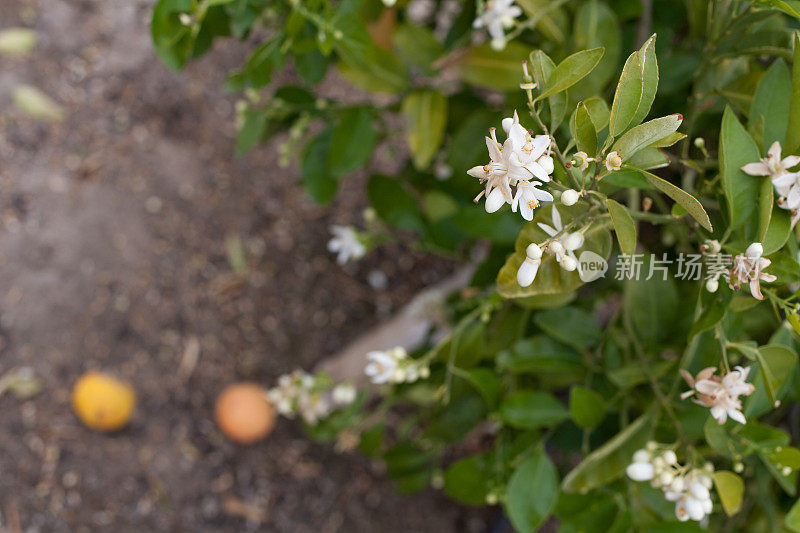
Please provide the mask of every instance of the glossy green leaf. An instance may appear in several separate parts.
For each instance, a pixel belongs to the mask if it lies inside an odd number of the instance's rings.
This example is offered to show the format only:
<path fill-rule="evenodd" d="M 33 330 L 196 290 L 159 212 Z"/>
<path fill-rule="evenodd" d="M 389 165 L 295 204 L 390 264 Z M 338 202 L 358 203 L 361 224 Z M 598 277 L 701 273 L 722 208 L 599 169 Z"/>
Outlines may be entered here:
<path fill-rule="evenodd" d="M 744 483 L 740 476 L 730 471 L 715 471 L 712 475 L 715 487 L 725 512 L 728 516 L 732 516 L 738 513 L 742 503 L 744 492 Z"/>
<path fill-rule="evenodd" d="M 489 488 L 488 484 L 487 459 L 486 454 L 479 454 L 462 459 L 452 464 L 444 473 L 444 492 L 451 498 L 468 505 L 484 505 Z"/>
<path fill-rule="evenodd" d="M 793 39 L 794 46 L 792 72 L 791 77 L 791 93 L 789 113 L 789 118 L 786 135 L 786 142 L 784 146 L 784 151 L 786 154 L 797 153 L 800 148 L 800 32 L 795 32 Z"/>
<path fill-rule="evenodd" d="M 791 74 L 785 62 L 779 58 L 771 65 L 762 78 L 755 92 L 750 109 L 749 120 L 752 125 L 758 117 L 763 117 L 764 132 L 762 145 L 765 151 L 775 140 L 784 145 L 790 114 L 789 110 L 792 89 L 791 84 Z"/>
<path fill-rule="evenodd" d="M 326 128 L 308 143 L 303 153 L 301 168 L 301 181 L 309 194 L 317 203 L 325 204 L 331 201 L 335 195 L 338 187 L 338 178 L 329 171 L 328 156 L 330 150 L 331 130 Z"/>
<path fill-rule="evenodd" d="M 592 72 L 571 89 L 579 98 L 600 93 L 611 78 L 617 75 L 622 47 L 622 34 L 616 12 L 605 3 L 595 0 L 591 0 L 582 4 L 576 12 L 573 36 L 575 49 L 587 49 L 599 46 L 605 46 L 605 52 L 601 60 Z"/>
<path fill-rule="evenodd" d="M 557 424 L 567 418 L 567 411 L 560 402 L 551 395 L 545 392 L 527 391 L 518 391 L 505 398 L 500 406 L 499 413 L 501 419 L 505 424 L 517 428 L 530 429 Z"/>
<path fill-rule="evenodd" d="M 784 524 L 786 528 L 795 533 L 800 533 L 800 499 L 794 503 L 789 511 L 784 518 Z"/>
<path fill-rule="evenodd" d="M 433 90 L 420 90 L 410 93 L 403 102 L 402 110 L 406 120 L 407 134 L 407 140 L 412 156 L 415 167 L 422 169 L 426 168 L 432 161 L 442 143 L 446 126 L 447 114 L 447 100 L 440 92 Z"/>
<path fill-rule="evenodd" d="M 625 63 L 615 94 L 611 110 L 609 130 L 611 136 L 616 137 L 630 127 L 635 126 L 645 118 L 652 104 L 657 87 L 658 79 L 658 68 L 655 59 L 655 34 L 639 50 L 631 54 Z"/>
<path fill-rule="evenodd" d="M 791 382 L 789 378 L 796 369 L 798 358 L 797 353 L 785 346 L 774 344 L 759 347 L 755 353 L 758 361 L 758 376 L 754 376 L 750 379 L 756 386 L 756 390 L 748 399 L 745 405 L 744 414 L 749 417 L 760 416 L 777 407 L 776 402 L 780 401 L 787 393 Z"/>
<path fill-rule="evenodd" d="M 462 77 L 467 82 L 476 86 L 507 90 L 518 89 L 522 79 L 522 61 L 528 58 L 528 47 L 516 42 L 509 42 L 503 51 L 495 51 L 487 44 L 471 48 L 460 64 Z"/>
<path fill-rule="evenodd" d="M 627 161 L 633 154 L 657 141 L 674 133 L 681 124 L 683 117 L 679 114 L 675 114 L 655 119 L 639 125 L 632 128 L 620 137 L 614 144 L 610 150 L 618 152 L 623 161 Z"/>
<path fill-rule="evenodd" d="M 755 162 L 760 159 L 760 153 L 756 144 L 738 120 L 730 108 L 726 108 L 723 116 L 719 151 L 720 173 L 729 213 L 732 229 L 738 229 L 744 226 L 749 227 L 751 232 L 756 232 L 757 221 L 754 221 L 760 184 L 759 179 L 742 172 L 741 167 L 749 163 Z"/>
<path fill-rule="evenodd" d="M 244 112 L 244 121 L 238 133 L 236 141 L 236 154 L 241 155 L 249 151 L 261 138 L 266 129 L 268 121 L 266 111 L 259 109 L 251 109 Z"/>
<path fill-rule="evenodd" d="M 569 56 L 559 63 L 548 79 L 545 86 L 541 88 L 541 93 L 534 99 L 537 101 L 567 89 L 592 71 L 602 57 L 604 52 L 604 47 L 599 47 L 588 50 L 579 51 Z"/>
<path fill-rule="evenodd" d="M 652 429 L 655 410 L 651 410 L 642 415 L 612 438 L 591 453 L 566 476 L 562 483 L 562 489 L 566 492 L 586 491 L 599 487 L 604 486 L 623 475 L 626 467 L 630 464 L 633 453 L 638 449 L 642 448 L 649 438 Z"/>
<path fill-rule="evenodd" d="M 539 87 L 544 87 L 556 67 L 552 60 L 542 50 L 537 50 L 531 53 L 529 60 L 529 65 L 532 76 Z M 548 99 L 551 119 L 551 129 L 554 131 L 561 122 L 566 111 L 567 99 L 567 94 L 564 92 L 551 95 Z"/>
<path fill-rule="evenodd" d="M 380 218 L 390 225 L 401 229 L 421 231 L 425 228 L 416 201 L 398 180 L 382 175 L 373 175 L 370 179 L 367 186 L 367 194 L 371 204 Z"/>
<path fill-rule="evenodd" d="M 622 253 L 630 255 L 635 252 L 637 237 L 637 230 L 636 225 L 627 208 L 612 199 L 608 198 L 606 204 L 613 223 L 616 236 Z"/>
<path fill-rule="evenodd" d="M 593 315 L 576 307 L 563 307 L 538 312 L 533 320 L 540 329 L 557 340 L 580 349 L 592 347 L 598 343 L 601 335 L 601 328 Z"/>
<path fill-rule="evenodd" d="M 570 390 L 570 401 L 569 405 L 570 415 L 573 421 L 580 427 L 590 429 L 599 425 L 605 417 L 606 403 L 603 397 L 596 392 L 590 389 L 578 386 L 573 386 Z"/>
<path fill-rule="evenodd" d="M 544 451 L 537 450 L 534 454 L 521 463 L 513 473 L 508 483 L 504 505 L 507 514 L 516 531 L 520 533 L 532 533 L 538 529 L 550 514 L 557 501 L 559 492 L 559 483 L 558 474 L 554 465 Z"/>
<path fill-rule="evenodd" d="M 373 127 L 371 113 L 366 107 L 357 107 L 347 109 L 341 113 L 339 122 L 332 132 L 331 143 L 328 159 L 331 173 L 338 176 L 354 171 L 364 165 L 371 156 L 376 142 L 377 135 Z"/>
<path fill-rule="evenodd" d="M 598 145 L 597 138 L 597 131 L 588 110 L 583 102 L 579 102 L 575 113 L 574 128 L 573 134 L 579 150 L 583 151 L 591 157 L 596 157 Z"/>
<path fill-rule="evenodd" d="M 467 371 L 460 370 L 457 375 L 463 378 L 469 382 L 481 395 L 485 401 L 489 409 L 495 409 L 499 403 L 502 391 L 502 383 L 500 378 L 497 373 L 485 368 L 474 368 Z"/>
<path fill-rule="evenodd" d="M 649 172 L 643 170 L 641 171 L 649 183 L 668 196 L 680 205 L 703 227 L 709 231 L 713 231 L 710 219 L 699 200 L 690 194 L 669 182 Z"/>
<path fill-rule="evenodd" d="M 665 167 L 669 165 L 669 158 L 662 150 L 648 146 L 639 150 L 628 159 L 627 164 L 633 167 L 645 170 L 651 170 Z"/>

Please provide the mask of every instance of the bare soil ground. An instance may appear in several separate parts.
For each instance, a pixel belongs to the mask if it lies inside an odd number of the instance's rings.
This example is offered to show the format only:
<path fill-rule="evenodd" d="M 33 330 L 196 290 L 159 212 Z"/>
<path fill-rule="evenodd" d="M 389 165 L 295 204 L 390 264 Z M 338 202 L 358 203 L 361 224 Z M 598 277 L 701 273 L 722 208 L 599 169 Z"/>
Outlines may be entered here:
<path fill-rule="evenodd" d="M 226 72 L 240 63 L 249 47 L 228 41 L 178 75 L 167 70 L 152 53 L 147 27 L 152 0 L 1 0 L 0 27 L 27 25 L 39 34 L 36 52 L 23 59 L 0 58 L 0 374 L 27 365 L 43 381 L 43 392 L 29 400 L 0 397 L 0 511 L 8 531 L 366 531 L 482 531 L 487 525 L 433 492 L 413 497 L 398 496 L 375 468 L 359 456 L 336 454 L 331 447 L 310 442 L 296 425 L 283 420 L 268 440 L 252 447 L 233 446 L 220 435 L 211 418 L 214 398 L 228 383 L 245 378 L 269 384 L 281 373 L 312 365 L 388 315 L 421 288 L 449 273 L 453 265 L 394 245 L 347 269 L 337 267 L 325 249 L 330 223 L 359 223 L 365 175 L 349 177 L 332 207 L 315 206 L 300 187 L 296 169 L 278 168 L 276 145 L 260 147 L 245 158 L 234 158 L 233 96 L 220 90 Z M 111 371 L 136 384 L 139 407 L 130 427 L 113 435 L 93 433 L 79 424 L 69 406 L 69 389 L 77 377 L 90 368 Z M 14 108 L 11 95 L 18 84 L 35 85 L 67 108 L 70 117 L 59 125 L 32 121 Z M 249 273 L 241 278 L 233 273 L 225 247 L 232 238 L 242 242 Z M 374 290 L 366 280 L 373 269 L 381 269 L 390 279 L 386 290 Z M 184 353 L 196 341 L 201 348 L 197 365 L 188 364 Z"/>

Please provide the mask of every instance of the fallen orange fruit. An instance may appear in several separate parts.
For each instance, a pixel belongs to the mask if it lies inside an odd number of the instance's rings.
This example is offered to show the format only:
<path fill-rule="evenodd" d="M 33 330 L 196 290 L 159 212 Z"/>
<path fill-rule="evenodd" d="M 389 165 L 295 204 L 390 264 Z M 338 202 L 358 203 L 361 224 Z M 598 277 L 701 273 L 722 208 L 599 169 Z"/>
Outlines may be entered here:
<path fill-rule="evenodd" d="M 129 384 L 121 381 L 110 375 L 94 371 L 90 371 L 83 375 L 74 385 L 72 395 L 73 409 L 80 420 L 89 428 L 100 431 L 112 431 L 124 427 L 129 421 L 135 408 L 136 398 L 133 387 Z"/>
<path fill-rule="evenodd" d="M 221 431 L 230 439 L 241 444 L 247 444 L 255 442 L 266 436 L 273 428 L 276 416 L 274 409 L 266 397 L 266 392 L 260 385 L 250 382 L 242 382 L 227 387 L 219 396 L 216 403 L 215 413 L 216 421 Z"/>

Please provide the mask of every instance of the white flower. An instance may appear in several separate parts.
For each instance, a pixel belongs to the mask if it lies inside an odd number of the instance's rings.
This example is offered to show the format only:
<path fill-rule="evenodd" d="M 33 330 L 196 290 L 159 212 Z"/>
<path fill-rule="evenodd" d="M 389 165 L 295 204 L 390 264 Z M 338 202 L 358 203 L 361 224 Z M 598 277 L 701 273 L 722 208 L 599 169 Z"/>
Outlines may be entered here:
<path fill-rule="evenodd" d="M 548 251 L 556 255 L 556 259 L 564 269 L 569 271 L 574 270 L 580 266 L 574 251 L 583 246 L 585 240 L 584 235 L 580 232 L 569 233 L 562 234 L 553 241 L 548 247 Z M 553 226 L 538 222 L 538 226 L 551 237 L 554 237 L 563 231 L 563 225 L 561 217 L 555 206 L 552 207 L 552 216 Z"/>
<path fill-rule="evenodd" d="M 562 204 L 566 206 L 571 206 L 578 202 L 580 196 L 578 192 L 572 189 L 568 189 L 562 193 L 560 200 Z"/>
<path fill-rule="evenodd" d="M 787 173 L 788 169 L 800 164 L 800 156 L 791 155 L 781 159 L 781 144 L 776 140 L 771 146 L 769 150 L 766 158 L 762 158 L 759 162 L 746 164 L 741 168 L 745 173 L 755 176 L 769 176 L 773 180 Z"/>
<path fill-rule="evenodd" d="M 607 170 L 612 171 L 621 170 L 622 160 L 620 156 L 617 151 L 613 151 L 606 155 L 605 163 Z"/>
<path fill-rule="evenodd" d="M 680 398 L 685 399 L 696 394 L 695 402 L 709 408 L 712 416 L 720 424 L 724 424 L 728 417 L 742 424 L 746 424 L 746 419 L 742 411 L 742 406 L 739 396 L 749 396 L 754 390 L 754 386 L 746 381 L 750 368 L 737 367 L 722 378 L 714 374 L 716 367 L 708 367 L 699 372 L 695 378 L 681 368 L 681 373 L 689 385 L 691 390 L 682 394 Z"/>
<path fill-rule="evenodd" d="M 587 153 L 583 151 L 579 151 L 574 154 L 573 164 L 578 166 L 581 171 L 588 169 L 589 163 L 594 160 L 589 157 Z"/>
<path fill-rule="evenodd" d="M 357 260 L 362 258 L 366 253 L 366 248 L 359 238 L 358 232 L 353 227 L 334 225 L 330 229 L 333 236 L 328 243 L 328 250 L 332 253 L 338 254 L 337 261 L 341 266 L 351 260 Z"/>
<path fill-rule="evenodd" d="M 540 247 L 535 243 L 531 243 L 526 250 L 526 258 L 518 270 L 517 275 L 518 284 L 522 287 L 526 287 L 533 283 L 541 263 L 542 252 Z"/>
<path fill-rule="evenodd" d="M 499 50 L 504 49 L 506 42 L 505 33 L 504 29 L 514 26 L 514 19 L 522 14 L 522 10 L 518 6 L 514 5 L 514 0 L 488 0 L 485 5 L 484 11 L 476 19 L 473 24 L 474 28 L 486 27 L 489 34 L 492 40 L 491 44 L 494 49 Z"/>
<path fill-rule="evenodd" d="M 332 398 L 334 402 L 339 405 L 351 405 L 355 400 L 357 395 L 357 391 L 352 385 L 346 384 L 339 384 L 334 387 L 332 391 Z"/>
<path fill-rule="evenodd" d="M 387 352 L 383 351 L 372 351 L 367 354 L 368 363 L 365 368 L 365 373 L 371 380 L 374 384 L 383 384 L 392 381 L 398 366 L 398 360 Z"/>
<path fill-rule="evenodd" d="M 504 203 L 512 203 L 513 198 L 510 186 L 512 179 L 518 179 L 524 176 L 520 170 L 513 168 L 510 159 L 513 152 L 512 142 L 510 136 L 505 142 L 501 148 L 496 140 L 495 128 L 490 128 L 491 137 L 485 138 L 490 158 L 490 162 L 483 166 L 476 166 L 467 171 L 470 176 L 478 178 L 481 183 L 486 183 L 485 190 L 475 198 L 476 203 L 484 193 L 487 197 L 486 206 L 487 212 L 493 212 L 500 208 Z M 495 190 L 499 191 L 491 195 Z"/>
<path fill-rule="evenodd" d="M 540 205 L 540 201 L 544 201 L 553 202 L 553 196 L 548 192 L 538 189 L 537 186 L 542 184 L 537 181 L 532 182 L 519 182 L 517 186 L 517 190 L 512 202 L 512 211 L 516 212 L 519 205 L 521 214 L 524 219 L 529 221 L 533 220 L 534 210 Z"/>
<path fill-rule="evenodd" d="M 763 251 L 763 246 L 759 243 L 753 243 L 746 249 L 745 254 L 740 254 L 735 257 L 733 261 L 733 265 L 727 278 L 728 283 L 734 290 L 738 290 L 742 284 L 749 283 L 751 294 L 756 298 L 760 300 L 764 299 L 760 286 L 760 281 L 772 282 L 776 281 L 777 277 L 771 274 L 763 272 L 771 263 L 769 259 L 762 257 Z"/>
<path fill-rule="evenodd" d="M 795 226 L 800 219 L 800 172 L 794 173 L 787 173 L 771 180 L 778 195 L 776 202 L 778 206 L 791 212 L 791 229 Z"/>

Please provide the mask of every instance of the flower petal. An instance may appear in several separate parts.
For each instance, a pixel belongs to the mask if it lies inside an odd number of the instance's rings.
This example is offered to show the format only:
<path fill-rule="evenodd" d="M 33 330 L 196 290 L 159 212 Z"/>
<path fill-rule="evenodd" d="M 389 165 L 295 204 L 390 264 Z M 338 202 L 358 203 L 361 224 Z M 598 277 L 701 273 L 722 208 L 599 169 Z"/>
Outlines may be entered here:
<path fill-rule="evenodd" d="M 743 166 L 741 170 L 750 175 L 755 176 L 766 176 L 770 175 L 769 169 L 765 163 L 761 162 L 757 162 L 755 163 L 750 163 Z"/>

